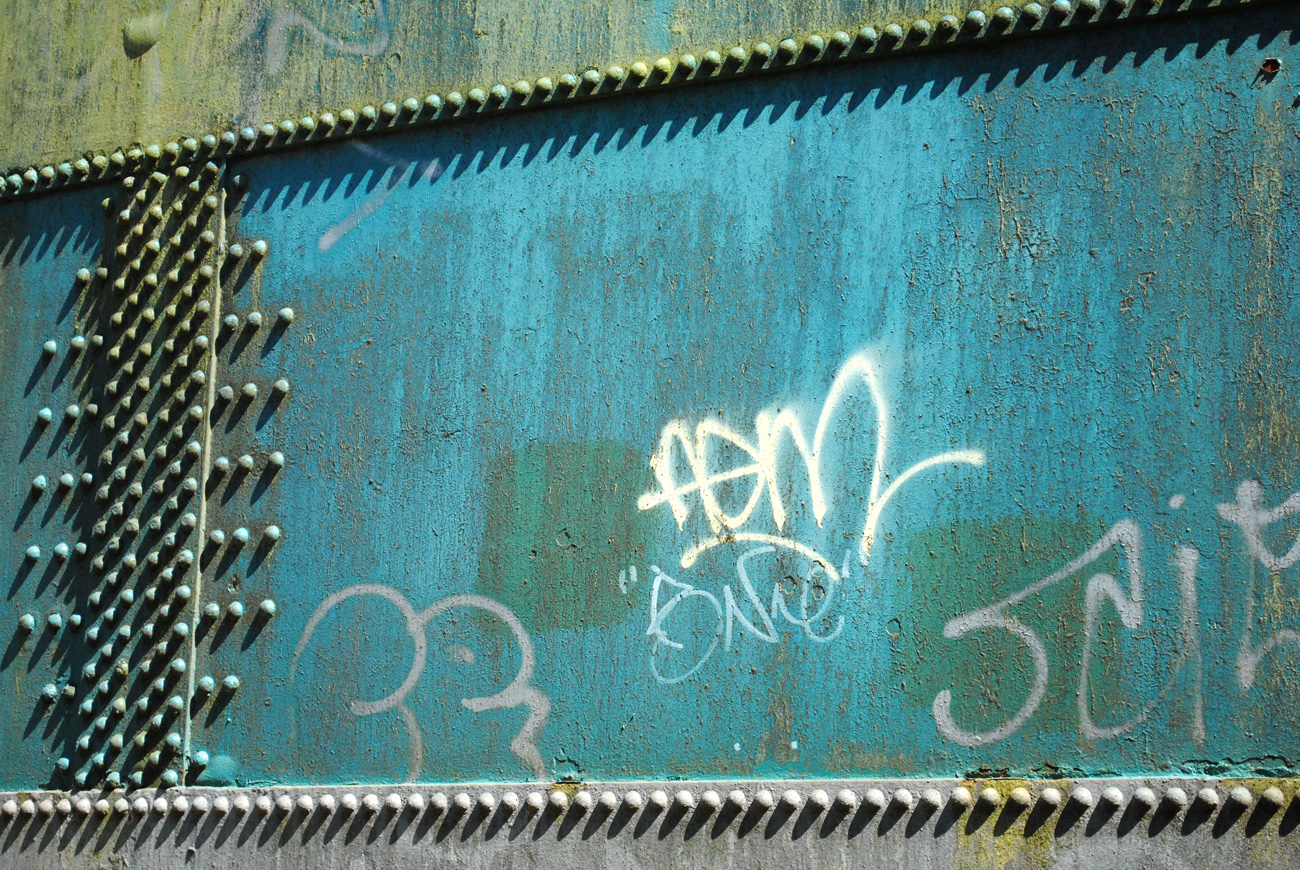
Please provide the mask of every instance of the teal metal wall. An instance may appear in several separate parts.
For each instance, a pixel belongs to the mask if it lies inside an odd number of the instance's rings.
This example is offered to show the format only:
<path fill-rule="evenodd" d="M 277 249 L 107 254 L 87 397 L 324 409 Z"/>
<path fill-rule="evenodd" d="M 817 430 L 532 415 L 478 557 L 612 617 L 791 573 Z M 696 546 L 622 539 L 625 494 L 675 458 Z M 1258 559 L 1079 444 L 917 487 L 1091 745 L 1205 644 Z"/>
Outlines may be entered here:
<path fill-rule="evenodd" d="M 1253 6 L 803 70 L 272 151 L 229 154 L 192 167 L 0 203 L 1 385 L 5 591 L 0 787 L 184 781 L 206 784 L 999 775 L 1291 775 L 1295 772 L 1297 428 L 1295 32 L 1290 8 Z"/>

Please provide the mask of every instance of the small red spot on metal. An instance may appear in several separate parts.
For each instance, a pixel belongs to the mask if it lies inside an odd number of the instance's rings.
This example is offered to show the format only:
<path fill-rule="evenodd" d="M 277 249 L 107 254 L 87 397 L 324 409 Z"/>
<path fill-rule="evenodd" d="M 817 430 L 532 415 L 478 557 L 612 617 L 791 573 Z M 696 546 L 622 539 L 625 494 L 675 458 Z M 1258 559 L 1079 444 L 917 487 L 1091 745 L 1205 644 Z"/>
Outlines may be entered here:
<path fill-rule="evenodd" d="M 1282 61 L 1278 58 L 1267 58 L 1261 63 L 1260 70 L 1261 74 L 1269 76 L 1275 75 L 1282 70 Z"/>

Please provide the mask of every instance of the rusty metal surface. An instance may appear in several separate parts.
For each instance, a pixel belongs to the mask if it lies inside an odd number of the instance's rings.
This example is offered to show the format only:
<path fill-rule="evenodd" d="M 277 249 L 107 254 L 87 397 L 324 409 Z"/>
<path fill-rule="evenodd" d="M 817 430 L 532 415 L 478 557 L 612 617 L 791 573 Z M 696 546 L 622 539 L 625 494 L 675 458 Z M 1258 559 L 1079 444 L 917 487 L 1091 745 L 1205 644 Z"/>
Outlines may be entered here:
<path fill-rule="evenodd" d="M 1247 865 L 1293 861 L 1297 612 L 1295 346 L 1297 106 L 1292 8 L 1253 5 L 1014 40 L 718 80 L 541 112 L 494 113 L 452 124 L 396 124 L 387 133 L 205 155 L 200 144 L 125 158 L 116 178 L 0 200 L 0 451 L 11 482 L 0 494 L 0 565 L 7 565 L 0 754 L 0 856 L 47 862 L 114 851 L 160 866 L 191 849 L 210 867 L 244 861 L 235 843 L 195 842 L 217 797 L 258 796 L 248 788 L 425 782 L 561 783 L 538 800 L 677 792 L 674 780 L 702 781 L 629 840 L 595 823 L 596 804 L 499 837 L 430 810 L 431 862 L 593 856 L 633 865 L 665 849 L 680 862 L 910 860 L 960 865 L 992 856 L 1022 865 L 1128 859 L 1173 866 L 1206 852 Z M 260 861 L 341 861 L 364 847 L 323 833 L 319 800 L 345 792 L 306 787 L 235 839 Z M 761 785 L 796 796 L 773 836 L 687 830 L 737 779 L 748 811 Z M 835 813 L 833 780 L 851 780 L 853 811 L 877 787 L 903 831 L 784 833 Z M 424 806 L 401 805 L 411 837 L 364 819 L 367 854 L 397 864 L 419 851 Z M 1121 789 L 1109 815 L 1086 806 L 1066 825 L 1072 789 Z M 1003 796 L 985 825 L 969 821 L 985 785 Z M 1012 812 L 1013 776 L 1036 780 Z M 927 798 L 896 813 L 898 788 Z"/>
<path fill-rule="evenodd" d="M 626 3 L 475 4 L 472 9 L 375 0 L 350 4 L 323 0 L 296 9 L 291 0 L 226 3 L 215 13 L 202 4 L 149 1 L 35 7 L 13 1 L 0 10 L 9 32 L 25 34 L 0 55 L 0 78 L 11 85 L 11 99 L 0 107 L 0 121 L 8 133 L 0 148 L 0 197 L 116 176 L 138 151 L 194 157 L 331 137 L 344 130 L 378 128 L 660 88 L 848 59 L 881 57 L 1125 23 L 1140 23 L 1223 8 L 1268 5 L 1276 0 L 1064 0 L 1018 4 L 941 0 L 858 0 L 847 2 L 711 4 L 662 2 L 650 8 Z M 421 105 L 429 91 L 448 102 Z"/>

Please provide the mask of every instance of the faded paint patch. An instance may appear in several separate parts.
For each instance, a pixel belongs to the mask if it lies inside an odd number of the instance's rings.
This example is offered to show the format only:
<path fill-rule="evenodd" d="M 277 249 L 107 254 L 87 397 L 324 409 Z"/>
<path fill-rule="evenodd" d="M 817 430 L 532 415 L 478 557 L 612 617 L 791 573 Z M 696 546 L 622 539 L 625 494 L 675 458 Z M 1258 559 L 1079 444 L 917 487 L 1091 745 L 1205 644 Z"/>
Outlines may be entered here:
<path fill-rule="evenodd" d="M 1033 662 L 1024 645 L 1012 633 L 984 630 L 956 640 L 944 639 L 944 624 L 958 615 L 983 608 L 1036 582 L 1089 548 L 1106 530 L 1099 519 L 1066 520 L 1044 517 L 1019 517 L 991 524 L 963 522 L 926 529 L 910 537 L 905 546 L 905 565 L 912 580 L 912 596 L 891 634 L 896 688 L 909 703 L 925 709 L 944 688 L 954 692 L 954 717 L 969 731 L 991 730 L 1014 715 L 1034 682 Z M 1047 643 L 1051 672 L 1046 699 L 1024 728 L 1057 727 L 1077 719 L 1074 689 L 1077 681 L 1084 620 L 1081 583 L 1066 582 L 1014 608 L 1011 615 L 1031 625 Z M 1119 676 L 1093 666 L 1093 696 L 1108 696 L 1120 683 Z M 1117 556 L 1113 551 L 1087 571 L 1119 571 Z M 1106 640 L 1111 620 L 1104 620 L 1100 634 Z"/>
<path fill-rule="evenodd" d="M 615 624 L 625 618 L 641 599 L 619 591 L 619 562 L 641 563 L 651 523 L 635 508 L 635 497 L 647 487 L 649 478 L 644 455 L 619 443 L 562 443 L 530 446 L 518 452 L 506 452 L 492 464 L 489 474 L 485 529 L 475 590 L 508 605 L 532 632 Z"/>

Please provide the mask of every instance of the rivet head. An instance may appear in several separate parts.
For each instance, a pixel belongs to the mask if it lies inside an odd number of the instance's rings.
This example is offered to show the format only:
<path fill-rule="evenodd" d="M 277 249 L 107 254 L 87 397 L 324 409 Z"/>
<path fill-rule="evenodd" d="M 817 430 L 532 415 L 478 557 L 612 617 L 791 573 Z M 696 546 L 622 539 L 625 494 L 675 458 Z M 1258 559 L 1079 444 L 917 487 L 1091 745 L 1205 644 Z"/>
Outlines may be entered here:
<path fill-rule="evenodd" d="M 994 808 L 1000 805 L 1002 801 L 1002 795 L 994 788 L 990 786 L 980 790 L 978 801 L 982 805 L 990 808 Z"/>
<path fill-rule="evenodd" d="M 941 793 L 937 789 L 929 788 L 922 791 L 920 798 L 920 804 L 932 811 L 937 809 L 942 806 L 943 800 Z"/>
<path fill-rule="evenodd" d="M 1070 790 L 1070 801 L 1075 804 L 1083 808 L 1091 808 L 1094 804 L 1094 798 L 1092 792 L 1087 788 L 1083 786 L 1076 786 Z"/>
<path fill-rule="evenodd" d="M 563 791 L 555 790 L 550 793 L 549 799 L 549 803 L 552 808 L 558 811 L 562 811 L 567 808 L 569 801 L 568 797 Z"/>
<path fill-rule="evenodd" d="M 1285 796 L 1281 790 L 1275 786 L 1269 786 L 1260 794 L 1260 801 L 1262 805 L 1276 809 L 1281 807 L 1285 801 Z"/>
<path fill-rule="evenodd" d="M 808 797 L 808 803 L 817 809 L 823 811 L 829 808 L 831 801 L 827 792 L 823 789 L 818 788 L 813 790 Z M 935 794 L 936 800 L 938 797 L 938 793 L 936 790 Z"/>
<path fill-rule="evenodd" d="M 1230 790 L 1228 797 L 1229 802 L 1241 808 L 1248 808 L 1253 804 L 1254 800 L 1253 796 L 1248 789 L 1241 786 L 1237 786 Z"/>
<path fill-rule="evenodd" d="M 640 809 L 644 803 L 643 797 L 638 790 L 630 790 L 624 794 L 622 804 L 630 810 L 635 811 Z"/>
<path fill-rule="evenodd" d="M 922 18 L 913 22 L 909 30 L 909 36 L 914 40 L 923 40 L 929 37 L 933 31 L 933 27 L 927 19 Z"/>
<path fill-rule="evenodd" d="M 667 808 L 669 804 L 669 798 L 666 792 L 660 789 L 656 789 L 650 793 L 649 798 L 650 805 L 661 811 Z"/>
<path fill-rule="evenodd" d="M 696 799 L 693 793 L 688 790 L 678 790 L 674 797 L 674 802 L 680 807 L 687 809 L 693 809 L 696 805 Z"/>
<path fill-rule="evenodd" d="M 266 617 L 274 616 L 277 611 L 277 607 L 275 603 L 272 599 L 265 599 L 259 604 L 259 609 Z"/>
<path fill-rule="evenodd" d="M 1052 809 L 1059 808 L 1063 802 L 1063 796 L 1059 789 L 1050 786 L 1045 788 L 1040 792 L 1039 799 L 1040 803 Z"/>
<path fill-rule="evenodd" d="M 1016 14 L 1014 10 L 1007 6 L 1001 6 L 994 11 L 993 16 L 993 21 L 996 26 L 1005 29 L 1015 22 Z"/>
<path fill-rule="evenodd" d="M 1049 9 L 1054 18 L 1067 18 L 1073 11 L 1073 4 L 1068 0 L 1055 0 L 1050 5 Z"/>
<path fill-rule="evenodd" d="M 1044 16 L 1044 10 L 1042 6 L 1034 1 L 1025 5 L 1022 11 L 1026 18 L 1032 21 L 1038 21 Z"/>
<path fill-rule="evenodd" d="M 1117 788 L 1112 786 L 1104 789 L 1101 793 L 1100 798 L 1103 803 L 1113 808 L 1118 807 L 1123 804 L 1124 798 L 1123 793 Z"/>
<path fill-rule="evenodd" d="M 279 320 L 286 324 L 291 324 L 295 318 L 295 312 L 293 308 L 289 307 L 284 307 L 279 310 L 278 315 Z"/>
<path fill-rule="evenodd" d="M 1156 797 L 1154 793 L 1150 788 L 1144 786 L 1136 789 L 1132 796 L 1132 802 L 1142 809 L 1148 811 L 1156 806 Z"/>
<path fill-rule="evenodd" d="M 1164 793 L 1164 802 L 1177 811 L 1181 810 L 1187 806 L 1189 801 L 1186 793 L 1183 789 L 1176 787 L 1171 787 Z"/>

